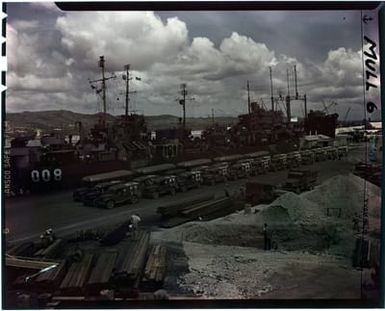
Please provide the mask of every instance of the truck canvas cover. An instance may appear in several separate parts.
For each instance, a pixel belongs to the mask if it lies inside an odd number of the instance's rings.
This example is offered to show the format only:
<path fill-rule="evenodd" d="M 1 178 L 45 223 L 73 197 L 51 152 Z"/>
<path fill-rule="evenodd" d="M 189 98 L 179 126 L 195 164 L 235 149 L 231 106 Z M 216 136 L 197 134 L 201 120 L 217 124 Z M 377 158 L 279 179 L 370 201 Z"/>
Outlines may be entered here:
<path fill-rule="evenodd" d="M 116 170 L 118 171 L 113 171 L 111 172 L 93 175 L 83 177 L 83 182 L 89 183 L 93 183 L 105 181 L 113 179 L 116 179 L 129 177 L 133 175 L 133 171 L 123 170 Z"/>
<path fill-rule="evenodd" d="M 186 161 L 178 163 L 177 166 L 180 167 L 187 168 L 199 166 L 211 164 L 209 163 L 213 162 L 209 159 L 198 159 L 196 160 Z"/>
<path fill-rule="evenodd" d="M 172 164 L 160 164 L 162 165 L 158 165 L 146 167 L 136 169 L 135 172 L 141 174 L 151 174 L 168 170 L 174 169 L 176 165 Z"/>

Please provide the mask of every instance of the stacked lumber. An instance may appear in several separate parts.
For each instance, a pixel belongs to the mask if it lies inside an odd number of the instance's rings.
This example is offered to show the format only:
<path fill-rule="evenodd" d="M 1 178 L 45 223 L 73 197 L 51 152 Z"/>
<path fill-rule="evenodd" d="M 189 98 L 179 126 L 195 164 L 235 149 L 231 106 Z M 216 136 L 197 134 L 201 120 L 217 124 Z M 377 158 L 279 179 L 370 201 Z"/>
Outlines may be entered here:
<path fill-rule="evenodd" d="M 204 220 L 208 220 L 224 216 L 233 212 L 238 209 L 239 209 L 239 205 L 235 204 L 235 203 L 231 198 L 227 197 L 223 197 L 223 198 L 207 201 L 190 206 L 180 211 L 178 215 L 162 223 L 162 227 L 166 228 L 170 228 L 187 222 L 196 220 L 200 218 L 200 217 Z"/>
<path fill-rule="evenodd" d="M 80 262 L 76 262 L 71 265 L 69 269 L 60 286 L 60 290 L 69 294 L 78 294 L 82 292 L 83 288 L 88 277 L 89 273 L 92 264 L 93 254 L 86 254 Z"/>
<path fill-rule="evenodd" d="M 140 276 L 144 266 L 149 242 L 149 235 L 147 232 L 139 231 L 137 234 L 137 238 L 130 243 L 126 249 L 120 252 L 120 257 L 117 263 L 115 272 L 113 276 L 115 283 L 119 284 L 123 286 L 130 286 L 136 283 Z"/>
<path fill-rule="evenodd" d="M 177 203 L 161 206 L 157 208 L 157 213 L 159 213 L 164 217 L 166 218 L 175 216 L 185 209 L 197 204 L 214 199 L 214 195 L 210 194 L 205 194 L 194 198 L 181 201 Z"/>
<path fill-rule="evenodd" d="M 104 289 L 109 288 L 110 284 L 110 280 L 114 269 L 116 260 L 118 253 L 115 251 L 108 251 L 100 254 L 87 282 L 87 288 L 89 292 L 96 293 L 100 292 L 100 290 Z"/>
<path fill-rule="evenodd" d="M 148 258 L 144 271 L 143 284 L 146 288 L 153 288 L 151 289 L 160 288 L 163 284 L 166 273 L 167 263 L 167 251 L 165 246 L 158 245 L 154 245 L 151 249 Z"/>
<path fill-rule="evenodd" d="M 64 241 L 62 240 L 64 239 L 57 239 L 47 247 L 39 250 L 34 254 L 35 257 L 48 258 L 57 258 L 63 248 Z"/>
<path fill-rule="evenodd" d="M 39 260 L 35 258 L 21 257 L 17 257 L 9 256 L 7 257 L 6 258 L 6 266 L 9 267 L 23 268 L 26 269 L 40 270 L 51 266 L 57 264 L 57 262 L 50 262 Z"/>
<path fill-rule="evenodd" d="M 41 289 L 47 291 L 53 291 L 57 288 L 64 277 L 66 273 L 67 268 L 67 264 L 65 260 L 63 260 L 57 267 L 49 270 L 38 275 L 35 280 L 34 282 L 34 286 L 35 286 L 39 289 Z"/>
<path fill-rule="evenodd" d="M 202 217 L 206 215 L 210 214 L 218 210 L 226 208 L 231 205 L 231 200 L 229 197 L 225 197 L 219 199 L 213 200 L 196 205 L 182 211 L 181 214 L 186 217 L 189 218 L 195 218 L 200 216 Z"/>

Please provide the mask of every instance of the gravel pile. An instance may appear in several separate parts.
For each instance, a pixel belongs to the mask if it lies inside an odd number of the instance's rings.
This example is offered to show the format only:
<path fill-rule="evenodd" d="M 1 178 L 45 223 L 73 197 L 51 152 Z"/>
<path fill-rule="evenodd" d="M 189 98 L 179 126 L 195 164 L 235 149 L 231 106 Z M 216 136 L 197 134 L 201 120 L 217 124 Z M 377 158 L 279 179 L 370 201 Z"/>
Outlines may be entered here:
<path fill-rule="evenodd" d="M 175 241 L 180 242 L 188 261 L 189 273 L 179 277 L 177 283 L 181 290 L 205 298 L 227 299 L 248 298 L 257 298 L 278 288 L 279 284 L 273 284 L 271 280 L 288 270 L 288 266 L 295 262 L 299 270 L 304 265 L 330 273 L 331 269 L 340 269 L 352 272 L 351 261 L 355 240 L 353 229 L 352 216 L 362 214 L 364 180 L 352 174 L 331 178 L 313 190 L 299 195 L 292 193 L 285 194 L 269 205 L 254 206 L 250 215 L 242 211 L 207 222 L 192 222 L 176 227 L 153 233 L 152 240 Z M 370 224 L 379 223 L 381 191 L 377 186 L 367 183 L 367 193 L 370 198 L 369 207 Z M 273 250 L 264 252 L 262 228 L 264 223 L 268 224 L 268 229 L 272 236 Z M 327 208 L 341 209 L 341 215 L 337 212 L 327 214 Z"/>

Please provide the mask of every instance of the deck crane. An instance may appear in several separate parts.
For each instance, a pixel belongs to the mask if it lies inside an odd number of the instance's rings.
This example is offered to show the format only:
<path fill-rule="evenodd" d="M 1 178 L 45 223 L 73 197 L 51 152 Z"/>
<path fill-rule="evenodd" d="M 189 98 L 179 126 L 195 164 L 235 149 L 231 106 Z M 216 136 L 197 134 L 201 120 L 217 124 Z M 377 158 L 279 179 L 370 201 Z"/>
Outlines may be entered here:
<path fill-rule="evenodd" d="M 332 101 L 329 105 L 326 105 L 324 101 L 325 100 L 322 100 L 322 104 L 324 108 L 323 112 L 327 113 L 328 115 L 329 113 L 329 108 L 331 108 L 333 106 L 337 106 L 337 102 Z"/>
<path fill-rule="evenodd" d="M 343 120 L 343 123 L 346 123 L 347 119 L 351 109 L 351 107 L 348 108 Z"/>

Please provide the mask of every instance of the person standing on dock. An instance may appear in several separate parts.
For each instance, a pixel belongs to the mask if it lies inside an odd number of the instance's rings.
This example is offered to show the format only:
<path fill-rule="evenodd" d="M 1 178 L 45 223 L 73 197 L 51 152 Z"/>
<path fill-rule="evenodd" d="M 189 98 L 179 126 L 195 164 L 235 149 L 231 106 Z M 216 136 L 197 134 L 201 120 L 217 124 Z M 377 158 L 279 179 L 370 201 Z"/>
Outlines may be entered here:
<path fill-rule="evenodd" d="M 271 248 L 271 241 L 268 231 L 267 227 L 268 227 L 266 223 L 264 223 L 263 231 L 264 239 L 264 250 L 270 250 Z"/>
<path fill-rule="evenodd" d="M 139 223 L 141 220 L 141 218 L 136 214 L 134 214 L 130 216 L 130 220 L 129 221 L 132 234 L 132 237 L 135 238 L 136 236 L 136 232 L 138 229 Z"/>

